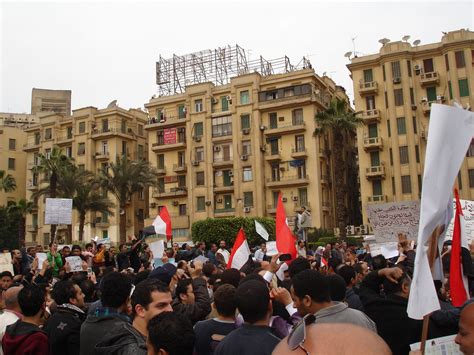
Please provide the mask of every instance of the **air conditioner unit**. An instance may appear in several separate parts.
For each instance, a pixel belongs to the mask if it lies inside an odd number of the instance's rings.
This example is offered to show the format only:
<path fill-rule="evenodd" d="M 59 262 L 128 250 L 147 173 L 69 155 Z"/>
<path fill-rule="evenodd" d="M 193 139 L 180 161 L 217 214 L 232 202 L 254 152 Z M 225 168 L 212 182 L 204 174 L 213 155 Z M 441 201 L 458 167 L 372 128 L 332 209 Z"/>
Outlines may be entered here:
<path fill-rule="evenodd" d="M 393 82 L 394 84 L 398 84 L 401 83 L 401 78 L 399 77 L 395 77 L 394 79 L 393 77 Z"/>
<path fill-rule="evenodd" d="M 232 177 L 233 175 L 233 171 L 229 171 L 228 176 Z"/>
<path fill-rule="evenodd" d="M 346 226 L 346 234 L 349 235 L 354 235 L 355 233 L 355 229 L 354 225 L 350 225 Z"/>
<path fill-rule="evenodd" d="M 282 202 L 287 202 L 287 198 L 286 197 L 282 197 Z"/>
<path fill-rule="evenodd" d="M 208 201 L 205 202 L 206 206 L 210 206 L 212 203 L 212 202 L 208 200 Z"/>
<path fill-rule="evenodd" d="M 365 235 L 369 233 L 369 230 L 368 225 L 360 225 L 360 231 L 362 235 Z"/>
<path fill-rule="evenodd" d="M 248 213 L 252 210 L 251 209 L 250 207 L 244 207 L 243 211 L 244 209 L 244 213 Z"/>
<path fill-rule="evenodd" d="M 218 198 L 217 201 L 217 203 L 222 203 L 222 198 Z"/>
<path fill-rule="evenodd" d="M 213 151 L 215 152 L 219 152 L 221 149 L 221 147 L 219 146 L 214 146 Z"/>
<path fill-rule="evenodd" d="M 417 106 L 415 105 L 411 105 L 411 109 L 414 110 L 418 109 L 417 108 Z"/>
<path fill-rule="evenodd" d="M 195 142 L 201 142 L 201 136 L 195 136 L 194 139 Z"/>
<path fill-rule="evenodd" d="M 445 97 L 442 95 L 438 95 L 437 98 L 438 101 L 445 101 Z"/>
<path fill-rule="evenodd" d="M 421 69 L 422 69 L 420 65 L 416 64 L 415 66 L 414 64 L 414 70 L 417 71 L 421 71 Z"/>
<path fill-rule="evenodd" d="M 246 155 L 241 155 L 241 159 L 242 161 L 246 161 L 248 158 L 248 156 Z"/>
<path fill-rule="evenodd" d="M 192 161 L 192 165 L 195 166 L 199 166 L 199 161 Z"/>
<path fill-rule="evenodd" d="M 156 203 L 151 203 L 150 206 L 150 208 L 156 208 Z"/>
<path fill-rule="evenodd" d="M 261 152 L 266 152 L 266 147 L 265 146 L 261 146 L 260 148 Z"/>
<path fill-rule="evenodd" d="M 334 231 L 334 235 L 337 237 L 340 236 L 340 228 L 336 227 L 332 230 Z"/>
<path fill-rule="evenodd" d="M 355 235 L 361 235 L 361 230 L 360 226 L 356 226 L 355 229 Z"/>
<path fill-rule="evenodd" d="M 260 125 L 260 130 L 263 131 L 267 128 L 263 125 L 261 127 Z"/>
<path fill-rule="evenodd" d="M 292 196 L 292 201 L 298 201 L 298 196 Z"/>
<path fill-rule="evenodd" d="M 172 201 L 172 203 L 173 206 L 178 206 L 179 204 L 180 203 L 176 200 Z"/>
<path fill-rule="evenodd" d="M 213 104 L 217 104 L 218 102 L 218 100 L 216 98 L 212 97 L 211 100 L 212 105 Z"/>
<path fill-rule="evenodd" d="M 422 104 L 423 103 L 429 102 L 428 101 L 427 97 L 423 97 L 421 100 Z"/>
<path fill-rule="evenodd" d="M 229 94 L 228 96 L 227 94 L 226 99 L 230 105 L 231 103 L 232 105 L 232 98 Z"/>
<path fill-rule="evenodd" d="M 250 132 L 250 130 L 248 129 L 243 129 L 242 132 L 244 135 L 248 135 Z"/>

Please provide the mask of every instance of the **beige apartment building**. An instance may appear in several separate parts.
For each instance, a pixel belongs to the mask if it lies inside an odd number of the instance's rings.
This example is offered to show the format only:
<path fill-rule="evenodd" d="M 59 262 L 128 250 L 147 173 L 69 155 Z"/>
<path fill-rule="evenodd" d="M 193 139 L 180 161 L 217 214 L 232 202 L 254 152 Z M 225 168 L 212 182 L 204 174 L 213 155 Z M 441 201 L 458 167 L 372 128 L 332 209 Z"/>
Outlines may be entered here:
<path fill-rule="evenodd" d="M 74 110 L 71 116 L 54 113 L 40 117 L 40 123 L 25 130 L 27 137 L 24 149 L 27 153 L 27 171 L 26 184 L 28 192 L 27 197 L 39 188 L 42 179 L 30 170 L 38 163 L 38 153 L 48 154 L 54 146 L 59 146 L 65 154 L 74 159 L 74 163 L 80 168 L 93 172 L 97 172 L 101 169 L 107 169 L 108 163 L 124 155 L 132 159 L 146 159 L 147 148 L 144 127 L 148 118 L 146 113 L 138 109 L 125 110 L 111 103 L 106 109 L 98 109 L 94 107 L 87 107 Z M 83 238 L 88 241 L 95 236 L 102 238 L 110 237 L 113 242 L 119 242 L 119 208 L 113 195 L 109 192 L 108 196 L 116 205 L 113 216 L 91 212 L 87 215 Z M 40 198 L 37 202 L 35 212 L 27 217 L 27 242 L 48 243 L 50 238 L 50 225 L 44 225 L 44 199 Z M 134 234 L 143 229 L 148 197 L 146 191 L 134 197 L 127 207 L 127 234 Z M 73 217 L 73 240 L 78 240 L 78 215 L 74 210 Z M 59 240 L 63 239 L 67 229 L 67 225 L 59 225 L 57 233 Z"/>
<path fill-rule="evenodd" d="M 348 66 L 354 85 L 355 111 L 361 111 L 364 123 L 358 130 L 358 145 L 363 221 L 367 223 L 366 205 L 373 203 L 380 203 L 409 200 L 418 200 L 421 196 L 423 170 L 427 139 L 429 139 L 429 123 L 430 107 L 432 103 L 452 104 L 456 101 L 464 106 L 474 107 L 474 32 L 462 29 L 442 35 L 441 42 L 424 45 L 420 45 L 418 40 L 412 45 L 406 41 L 386 42 L 377 54 L 353 58 Z M 474 196 L 474 145 L 471 145 L 458 176 L 457 183 L 461 198 L 472 200 Z"/>
<path fill-rule="evenodd" d="M 173 234 L 175 238 L 187 238 L 193 221 L 209 218 L 243 216 L 275 216 L 278 193 L 281 192 L 287 216 L 291 223 L 302 205 L 310 207 L 314 227 L 335 228 L 333 156 L 331 150 L 334 143 L 331 136 L 315 137 L 313 133 L 316 127 L 314 118 L 316 113 L 325 109 L 331 98 L 336 95 L 347 99 L 343 88 L 337 86 L 330 78 L 318 76 L 311 67 L 282 74 L 262 75 L 256 72 L 233 77 L 228 84 L 216 85 L 210 82 L 186 85 L 185 92 L 151 99 L 145 106 L 149 112 L 150 120 L 145 127 L 148 137 L 148 154 L 151 165 L 157 168 L 159 173 L 158 188 L 150 190 L 149 207 L 150 223 L 159 212 L 161 206 L 166 206 L 172 217 Z M 353 152 L 354 142 L 336 142 L 346 146 L 348 152 Z"/>
<path fill-rule="evenodd" d="M 31 109 L 31 114 L 39 114 L 45 112 L 52 112 L 62 114 L 67 116 L 71 115 L 71 90 L 56 90 L 46 89 L 32 88 Z"/>

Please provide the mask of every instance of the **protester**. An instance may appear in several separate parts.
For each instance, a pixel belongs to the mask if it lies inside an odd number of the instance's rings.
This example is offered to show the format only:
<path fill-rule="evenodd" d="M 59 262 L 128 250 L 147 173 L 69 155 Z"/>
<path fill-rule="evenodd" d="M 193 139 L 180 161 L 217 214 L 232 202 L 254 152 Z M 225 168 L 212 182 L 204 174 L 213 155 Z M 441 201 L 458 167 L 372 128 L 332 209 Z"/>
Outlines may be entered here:
<path fill-rule="evenodd" d="M 13 276 L 11 272 L 9 271 L 5 271 L 1 273 L 0 272 L 1 287 L 2 291 L 4 291 L 8 289 L 13 283 Z"/>
<path fill-rule="evenodd" d="M 462 353 L 466 355 L 470 355 L 474 354 L 474 303 L 471 299 L 471 302 L 464 306 L 461 312 L 461 316 L 459 324 L 459 331 L 455 339 L 456 344 L 458 344 Z"/>
<path fill-rule="evenodd" d="M 201 277 L 196 277 L 193 279 L 185 279 L 178 282 L 176 289 L 176 296 L 172 305 L 174 311 L 179 314 L 182 314 L 190 319 L 193 324 L 199 321 L 204 320 L 211 311 L 211 304 L 208 293 L 206 281 Z"/>
<path fill-rule="evenodd" d="M 225 267 L 229 261 L 230 255 L 229 251 L 226 248 L 226 242 L 223 240 L 222 239 L 219 243 L 219 248 L 216 253 L 216 258 L 220 265 L 224 266 Z"/>
<path fill-rule="evenodd" d="M 358 294 L 357 295 L 354 289 L 356 282 L 356 273 L 353 267 L 345 265 L 338 270 L 338 274 L 344 279 L 346 289 L 345 292 L 345 301 L 349 306 L 351 308 L 361 311 L 363 311 L 363 306 Z"/>
<path fill-rule="evenodd" d="M 18 302 L 18 293 L 23 288 L 18 286 L 16 287 L 11 287 L 2 294 L 2 302 L 5 308 L 1 314 L 0 312 L 0 343 L 6 331 L 6 327 L 14 323 L 23 317 L 21 313 L 21 309 Z M 4 355 L 2 350 L 0 347 L 0 355 Z"/>
<path fill-rule="evenodd" d="M 63 263 L 61 255 L 57 250 L 57 245 L 54 241 L 49 244 L 49 250 L 47 254 L 47 259 L 52 270 L 52 274 L 54 278 L 59 276 L 59 270 L 63 265 Z"/>
<path fill-rule="evenodd" d="M 163 312 L 151 319 L 148 325 L 148 334 L 149 334 L 147 342 L 148 350 L 148 355 L 192 355 L 195 341 L 195 335 L 190 321 L 185 316 L 171 312 Z"/>

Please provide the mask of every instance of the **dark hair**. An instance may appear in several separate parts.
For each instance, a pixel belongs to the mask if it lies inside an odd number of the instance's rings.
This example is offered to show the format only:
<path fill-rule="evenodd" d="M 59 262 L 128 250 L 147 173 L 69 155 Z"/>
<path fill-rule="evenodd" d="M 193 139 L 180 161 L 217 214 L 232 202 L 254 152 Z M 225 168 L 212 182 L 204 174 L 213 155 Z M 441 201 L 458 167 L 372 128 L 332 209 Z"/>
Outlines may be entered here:
<path fill-rule="evenodd" d="M 148 309 L 148 305 L 152 302 L 152 292 L 166 293 L 170 293 L 170 290 L 168 286 L 164 284 L 160 281 L 152 278 L 144 280 L 137 284 L 131 298 L 131 302 L 133 311 L 135 314 L 135 306 L 139 304 L 146 309 Z"/>
<path fill-rule="evenodd" d="M 350 285 L 353 278 L 354 280 L 356 276 L 356 273 L 353 267 L 346 265 L 345 265 L 338 270 L 338 274 L 343 278 L 346 286 Z"/>
<path fill-rule="evenodd" d="M 186 317 L 180 314 L 172 312 L 163 312 L 150 320 L 147 327 L 148 331 L 148 341 L 152 346 L 156 353 L 161 349 L 165 350 L 170 355 L 192 355 L 195 341 L 195 334 L 190 320 Z"/>
<path fill-rule="evenodd" d="M 310 296 L 313 301 L 317 303 L 330 302 L 331 300 L 330 294 L 329 283 L 325 276 L 321 274 L 315 270 L 304 270 L 292 278 L 292 282 L 293 290 L 296 296 L 303 299 L 306 295 Z"/>
<path fill-rule="evenodd" d="M 237 288 L 236 295 L 237 308 L 238 308 L 245 322 L 252 324 L 260 320 L 264 319 L 268 311 L 268 307 L 270 299 L 268 287 L 260 281 L 256 280 L 250 280 L 243 283 Z M 221 285 L 218 290 L 222 287 Z"/>
<path fill-rule="evenodd" d="M 54 241 L 52 241 L 47 245 L 51 248 L 53 244 L 57 244 L 56 245 L 58 244 Z"/>
<path fill-rule="evenodd" d="M 134 279 L 133 284 L 136 285 L 140 283 L 142 281 L 147 279 L 150 273 L 150 270 L 144 270 L 138 273 L 137 273 Z"/>
<path fill-rule="evenodd" d="M 353 268 L 356 274 L 362 274 L 363 272 L 363 267 L 362 267 L 364 263 L 365 262 L 360 262 L 356 263 L 353 267 Z"/>
<path fill-rule="evenodd" d="M 103 307 L 110 307 L 117 308 L 124 304 L 130 295 L 132 284 L 128 277 L 121 273 L 117 272 L 113 272 L 106 275 L 102 280 L 100 286 L 101 296 L 100 296 L 102 303 Z"/>
<path fill-rule="evenodd" d="M 290 278 L 292 278 L 297 274 L 303 271 L 311 268 L 309 261 L 305 258 L 301 257 L 298 257 L 292 261 L 288 268 L 288 270 Z"/>
<path fill-rule="evenodd" d="M 27 253 L 28 253 L 32 250 L 35 250 L 36 252 L 36 247 L 28 247 L 27 249 Z"/>
<path fill-rule="evenodd" d="M 231 268 L 232 269 L 227 269 L 222 273 L 221 278 L 222 283 L 226 284 L 230 284 L 234 286 L 234 287 L 238 287 L 240 281 L 241 275 L 239 270 Z"/>
<path fill-rule="evenodd" d="M 7 277 L 9 277 L 13 279 L 13 276 L 11 272 L 9 271 L 5 271 L 1 273 L 0 274 L 0 278 Z"/>
<path fill-rule="evenodd" d="M 331 300 L 340 302 L 344 301 L 345 297 L 346 288 L 344 279 L 339 275 L 335 274 L 334 274 L 326 276 L 329 284 L 330 294 Z"/>
<path fill-rule="evenodd" d="M 91 243 L 87 243 L 85 246 L 86 250 L 88 247 L 93 247 L 93 244 Z"/>
<path fill-rule="evenodd" d="M 76 290 L 74 286 L 75 284 L 70 280 L 64 280 L 56 282 L 51 293 L 51 297 L 53 298 L 57 305 L 61 305 L 69 302 L 70 299 L 76 297 Z"/>
<path fill-rule="evenodd" d="M 223 316 L 228 317 L 235 316 L 236 306 L 237 308 L 236 299 L 236 289 L 233 285 L 225 284 L 218 288 L 214 294 L 214 303 L 218 313 Z"/>
<path fill-rule="evenodd" d="M 383 282 L 383 288 L 386 295 L 395 294 L 401 292 L 403 284 L 407 283 L 411 283 L 411 280 L 407 273 L 403 272 L 402 276 L 396 281 L 398 282 L 393 282 L 387 279 L 386 278 Z"/>
<path fill-rule="evenodd" d="M 242 278 L 239 283 L 239 286 L 246 282 L 250 281 L 251 280 L 255 280 L 261 282 L 263 282 L 266 286 L 266 282 L 260 274 L 249 274 Z"/>
<path fill-rule="evenodd" d="M 175 290 L 175 294 L 179 301 L 180 299 L 180 297 L 178 297 L 182 294 L 187 294 L 187 291 L 188 285 L 192 285 L 192 279 L 183 279 L 179 281 L 178 282 Z"/>
<path fill-rule="evenodd" d="M 387 262 L 386 258 L 382 255 L 381 254 L 372 258 L 372 263 L 374 271 L 375 270 L 380 270 L 387 267 Z"/>
<path fill-rule="evenodd" d="M 209 278 L 213 273 L 216 269 L 216 266 L 212 263 L 208 262 L 203 265 L 202 271 L 204 275 L 205 276 Z"/>
<path fill-rule="evenodd" d="M 28 317 L 37 315 L 39 313 L 45 302 L 45 294 L 43 290 L 39 286 L 35 285 L 29 285 L 24 287 L 19 291 L 18 296 L 18 303 L 23 315 Z"/>
<path fill-rule="evenodd" d="M 177 268 L 182 268 L 183 264 L 184 265 L 188 263 L 184 260 L 180 260 L 177 265 Z"/>
<path fill-rule="evenodd" d="M 86 279 L 80 283 L 80 287 L 85 296 L 85 302 L 94 302 L 95 300 L 95 286 L 93 282 L 89 279 Z"/>

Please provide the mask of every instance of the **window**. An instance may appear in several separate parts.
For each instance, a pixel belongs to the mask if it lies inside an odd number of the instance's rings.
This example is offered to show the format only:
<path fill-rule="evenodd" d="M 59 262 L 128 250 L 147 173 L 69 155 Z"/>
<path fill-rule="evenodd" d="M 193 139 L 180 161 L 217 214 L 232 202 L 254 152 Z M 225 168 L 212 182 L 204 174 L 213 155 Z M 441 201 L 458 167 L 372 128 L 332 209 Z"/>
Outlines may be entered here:
<path fill-rule="evenodd" d="M 403 97 L 403 89 L 395 89 L 394 92 L 394 96 L 395 106 L 403 106 L 404 102 Z"/>
<path fill-rule="evenodd" d="M 296 136 L 295 137 L 295 152 L 304 152 L 305 150 L 305 146 L 304 135 L 298 135 Z"/>
<path fill-rule="evenodd" d="M 13 158 L 8 158 L 8 170 L 15 170 L 15 159 Z"/>
<path fill-rule="evenodd" d="M 393 152 L 392 148 L 389 148 L 389 153 L 390 165 L 393 166 Z"/>
<path fill-rule="evenodd" d="M 232 195 L 224 195 L 224 209 L 232 209 Z"/>
<path fill-rule="evenodd" d="M 197 147 L 195 151 L 195 160 L 199 162 L 202 161 L 204 161 L 204 148 L 202 147 Z"/>
<path fill-rule="evenodd" d="M 434 101 L 438 100 L 437 99 L 436 87 L 427 87 L 426 90 L 427 98 L 429 102 Z"/>
<path fill-rule="evenodd" d="M 413 130 L 414 134 L 417 134 L 417 123 L 416 118 L 414 115 L 412 118 Z"/>
<path fill-rule="evenodd" d="M 270 112 L 269 117 L 270 129 L 274 129 L 278 127 L 277 118 L 277 113 L 275 112 L 271 113 Z"/>
<path fill-rule="evenodd" d="M 222 96 L 221 99 L 221 105 L 222 111 L 228 111 L 229 109 L 229 102 L 227 98 L 227 96 Z"/>
<path fill-rule="evenodd" d="M 278 155 L 279 153 L 279 151 L 278 138 L 271 138 L 269 140 L 271 155 Z"/>
<path fill-rule="evenodd" d="M 411 189 L 411 179 L 409 175 L 404 175 L 406 176 L 401 176 L 402 190 L 402 194 L 409 194 L 412 192 Z"/>
<path fill-rule="evenodd" d="M 142 145 L 138 145 L 137 150 L 138 159 L 144 159 L 145 157 L 144 150 L 144 146 Z"/>
<path fill-rule="evenodd" d="M 157 157 L 157 165 L 158 169 L 165 169 L 165 163 L 164 154 L 158 154 Z"/>
<path fill-rule="evenodd" d="M 128 153 L 127 146 L 127 141 L 122 141 L 122 155 L 126 155 Z"/>
<path fill-rule="evenodd" d="M 157 133 L 157 144 L 160 145 L 164 145 L 164 131 L 162 130 L 158 130 Z"/>
<path fill-rule="evenodd" d="M 185 187 L 186 185 L 186 175 L 178 175 L 177 177 L 178 183 L 178 187 Z"/>
<path fill-rule="evenodd" d="M 418 182 L 419 192 L 421 198 L 422 186 L 422 178 L 420 174 L 417 175 Z"/>
<path fill-rule="evenodd" d="M 420 159 L 419 146 L 417 145 L 415 145 L 415 152 L 416 162 L 419 163 L 420 163 Z"/>
<path fill-rule="evenodd" d="M 222 171 L 223 181 L 223 186 L 232 186 L 233 184 L 233 178 L 231 175 L 231 170 L 224 170 Z M 216 173 L 217 175 L 217 172 Z"/>
<path fill-rule="evenodd" d="M 378 128 L 376 123 L 373 123 L 368 125 L 368 134 L 369 138 L 374 138 L 378 137 Z"/>
<path fill-rule="evenodd" d="M 423 68 L 425 73 L 435 72 L 434 71 L 433 59 L 431 58 L 427 59 L 424 59 L 423 62 Z"/>
<path fill-rule="evenodd" d="M 302 206 L 303 206 L 308 204 L 308 196 L 307 189 L 305 188 L 299 188 L 298 191 L 299 204 Z"/>
<path fill-rule="evenodd" d="M 373 167 L 380 166 L 380 159 L 379 152 L 377 151 L 370 153 L 371 162 L 371 166 Z"/>
<path fill-rule="evenodd" d="M 102 131 L 104 132 L 108 132 L 109 130 L 108 119 L 102 119 Z"/>
<path fill-rule="evenodd" d="M 464 68 L 465 66 L 465 62 L 464 51 L 460 50 L 462 51 L 459 51 L 455 52 L 455 54 L 456 68 Z"/>
<path fill-rule="evenodd" d="M 102 141 L 102 144 L 101 153 L 104 155 L 108 154 L 108 141 Z"/>
<path fill-rule="evenodd" d="M 457 181 L 458 179 L 458 187 L 460 191 L 462 188 L 462 179 L 461 174 L 462 173 L 458 172 Z"/>
<path fill-rule="evenodd" d="M 72 139 L 73 135 L 73 130 L 72 126 L 70 126 L 66 128 L 67 132 L 66 133 L 66 138 L 68 139 Z"/>
<path fill-rule="evenodd" d="M 412 106 L 415 105 L 414 91 L 413 88 L 410 88 L 410 103 Z"/>
<path fill-rule="evenodd" d="M 197 204 L 196 210 L 199 211 L 205 211 L 205 198 L 204 196 L 200 196 L 196 198 L 196 206 Z"/>
<path fill-rule="evenodd" d="M 202 137 L 203 135 L 203 123 L 201 122 L 196 122 L 194 125 L 194 137 Z"/>
<path fill-rule="evenodd" d="M 84 155 L 85 153 L 85 143 L 79 143 L 78 145 L 78 149 L 77 154 L 80 155 Z"/>
<path fill-rule="evenodd" d="M 45 130 L 45 134 L 44 138 L 45 140 L 49 140 L 52 139 L 52 128 L 46 128 Z"/>
<path fill-rule="evenodd" d="M 400 135 L 406 134 L 406 122 L 405 117 L 400 117 L 398 118 L 397 119 L 397 134 Z"/>
<path fill-rule="evenodd" d="M 244 200 L 244 207 L 253 207 L 253 192 L 244 192 L 244 196 L 243 194 Z"/>
<path fill-rule="evenodd" d="M 458 81 L 459 85 L 459 89 L 460 97 L 464 97 L 469 96 L 469 90 L 468 83 L 468 79 L 461 79 Z"/>
<path fill-rule="evenodd" d="M 126 133 L 127 131 L 127 126 L 126 121 L 127 120 L 123 119 L 121 121 L 121 131 L 122 133 Z"/>
<path fill-rule="evenodd" d="M 453 94 L 451 81 L 448 81 L 448 86 L 449 96 L 452 101 L 453 98 Z"/>
<path fill-rule="evenodd" d="M 179 105 L 178 108 L 178 118 L 181 119 L 186 118 L 186 114 L 185 105 Z"/>
<path fill-rule="evenodd" d="M 251 181 L 253 180 L 252 173 L 252 168 L 250 167 L 246 167 L 244 168 L 243 169 L 243 181 L 246 182 Z"/>
<path fill-rule="evenodd" d="M 85 171 L 85 165 L 83 164 L 78 164 L 78 170 L 81 171 Z"/>
<path fill-rule="evenodd" d="M 185 216 L 187 211 L 186 204 L 179 204 L 179 215 L 181 216 Z"/>
<path fill-rule="evenodd" d="M 72 146 L 68 146 L 67 148 L 66 146 L 66 156 L 70 158 L 72 158 Z"/>
<path fill-rule="evenodd" d="M 470 169 L 468 170 L 469 180 L 469 186 L 470 188 L 474 188 L 474 169 Z"/>
<path fill-rule="evenodd" d="M 222 117 L 212 118 L 212 136 L 215 137 L 232 135 L 232 117 L 230 116 L 226 116 Z"/>
<path fill-rule="evenodd" d="M 385 108 L 388 108 L 388 94 L 386 90 L 384 93 Z"/>
<path fill-rule="evenodd" d="M 472 65 L 473 67 L 474 65 L 474 49 L 471 50 Z"/>
<path fill-rule="evenodd" d="M 374 180 L 372 181 L 372 185 L 373 195 L 376 196 L 381 196 L 382 194 L 382 185 L 381 180 Z"/>
<path fill-rule="evenodd" d="M 82 121 L 78 123 L 78 129 L 79 133 L 85 133 L 86 124 L 85 121 Z"/>
<path fill-rule="evenodd" d="M 375 96 L 371 95 L 370 96 L 366 96 L 366 110 L 371 110 L 375 109 Z"/>
<path fill-rule="evenodd" d="M 249 91 L 247 90 L 245 91 L 241 91 L 240 94 L 240 104 L 248 104 L 249 102 Z"/>
<path fill-rule="evenodd" d="M 304 124 L 303 111 L 303 109 L 296 109 L 292 111 L 292 121 L 293 125 L 300 125 Z"/>
<path fill-rule="evenodd" d="M 199 186 L 204 186 L 205 184 L 205 177 L 204 172 L 200 171 L 201 172 L 196 172 L 196 185 Z"/>
<path fill-rule="evenodd" d="M 391 62 L 392 72 L 392 79 L 401 78 L 401 73 L 400 62 L 398 61 L 394 61 L 396 62 Z"/>
<path fill-rule="evenodd" d="M 242 144 L 242 154 L 247 156 L 251 155 L 251 141 L 243 141 Z"/>
<path fill-rule="evenodd" d="M 140 200 L 144 200 L 145 198 L 144 188 L 142 188 L 138 191 L 139 197 Z"/>
<path fill-rule="evenodd" d="M 392 187 L 393 195 L 394 195 L 396 194 L 396 190 L 395 179 L 392 175 L 392 180 L 391 178 L 392 183 Z"/>
<path fill-rule="evenodd" d="M 138 124 L 138 135 L 143 136 L 144 136 L 144 126 L 140 124 Z"/>
<path fill-rule="evenodd" d="M 391 137 L 391 132 L 390 119 L 387 119 L 387 127 L 388 137 Z"/>
<path fill-rule="evenodd" d="M 158 178 L 158 192 L 160 193 L 164 193 L 165 191 L 165 179 L 163 178 Z"/>
<path fill-rule="evenodd" d="M 409 60 L 407 60 L 407 68 L 408 76 L 411 77 L 412 77 L 412 72 L 411 61 Z"/>
<path fill-rule="evenodd" d="M 45 155 L 46 159 L 50 159 L 51 155 L 51 149 L 46 149 L 45 151 Z"/>
<path fill-rule="evenodd" d="M 467 157 L 471 157 L 474 156 L 474 144 L 472 140 L 471 143 L 469 147 L 466 155 Z"/>
<path fill-rule="evenodd" d="M 177 129 L 178 138 L 178 142 L 181 143 L 185 143 L 186 139 L 186 129 L 185 127 L 181 127 Z"/>
<path fill-rule="evenodd" d="M 279 164 L 272 164 L 271 168 L 272 174 L 272 181 L 280 181 L 280 169 Z"/>
<path fill-rule="evenodd" d="M 385 67 L 386 66 L 382 65 L 383 76 L 383 80 L 386 81 L 386 74 Z"/>
<path fill-rule="evenodd" d="M 16 148 L 16 139 L 14 139 L 10 138 L 9 141 L 9 150 L 15 150 Z"/>
<path fill-rule="evenodd" d="M 243 114 L 245 115 L 241 115 L 241 129 L 250 129 L 250 115 L 248 114 Z"/>
<path fill-rule="evenodd" d="M 39 145 L 41 140 L 40 132 L 39 134 L 38 132 L 34 134 L 34 137 L 35 145 Z"/>
<path fill-rule="evenodd" d="M 408 164 L 409 162 L 408 147 L 406 146 L 400 146 L 399 148 L 400 160 L 400 164 Z"/>
<path fill-rule="evenodd" d="M 364 82 L 367 83 L 372 82 L 373 80 L 373 74 L 372 69 L 367 69 L 363 71 Z"/>
<path fill-rule="evenodd" d="M 186 162 L 185 155 L 185 151 L 179 151 L 177 154 L 178 167 L 185 167 L 185 160 Z"/>
<path fill-rule="evenodd" d="M 446 71 L 449 71 L 450 67 L 449 69 L 449 61 L 448 54 L 445 54 L 445 63 Z"/>
<path fill-rule="evenodd" d="M 203 104 L 202 99 L 198 99 L 194 101 L 195 112 L 202 112 L 203 110 Z"/>
<path fill-rule="evenodd" d="M 306 165 L 304 160 L 302 163 L 298 165 L 297 170 L 297 175 L 298 179 L 305 179 L 307 178 L 306 173 Z"/>

